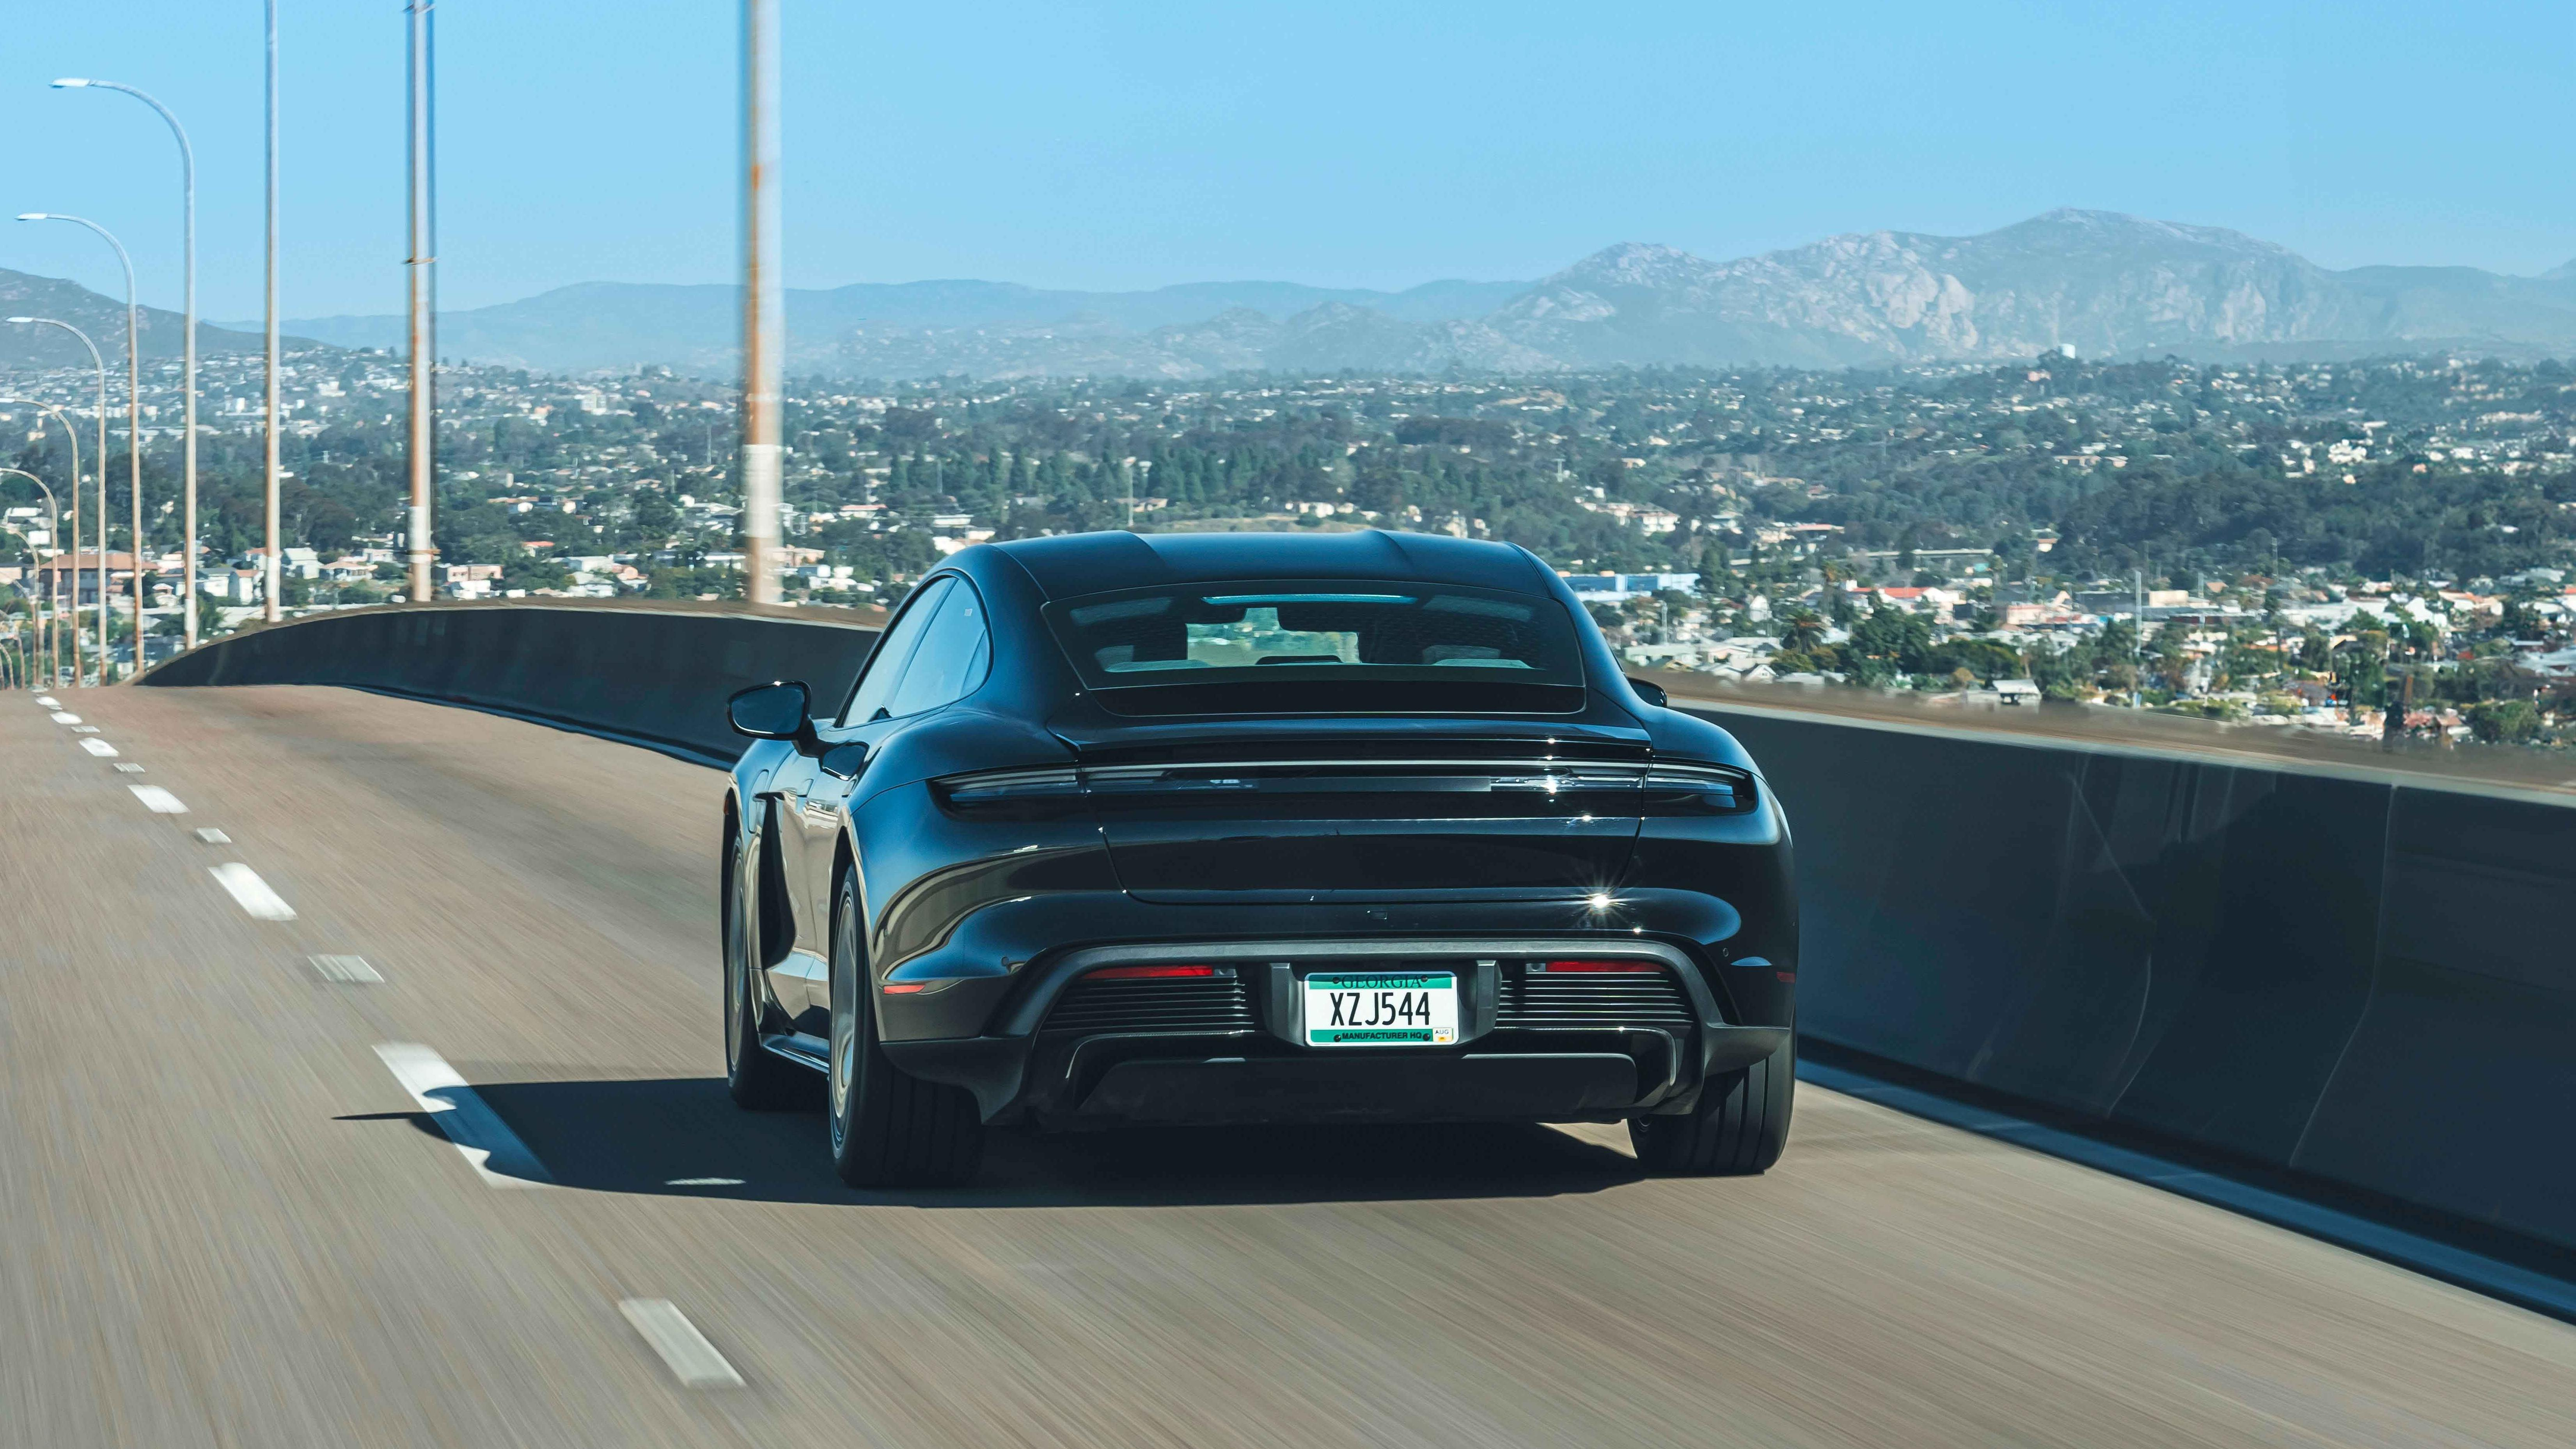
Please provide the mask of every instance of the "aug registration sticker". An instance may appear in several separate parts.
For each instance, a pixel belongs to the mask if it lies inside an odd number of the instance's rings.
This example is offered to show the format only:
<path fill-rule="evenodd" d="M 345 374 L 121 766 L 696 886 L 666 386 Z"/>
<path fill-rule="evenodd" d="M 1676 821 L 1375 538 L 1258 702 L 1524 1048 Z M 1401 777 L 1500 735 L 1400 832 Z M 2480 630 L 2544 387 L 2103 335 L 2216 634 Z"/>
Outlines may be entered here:
<path fill-rule="evenodd" d="M 1457 982 L 1451 973 L 1403 974 L 1371 973 L 1314 973 L 1303 978 L 1305 1042 L 1311 1046 L 1408 1045 L 1445 1045 L 1457 1042 Z"/>

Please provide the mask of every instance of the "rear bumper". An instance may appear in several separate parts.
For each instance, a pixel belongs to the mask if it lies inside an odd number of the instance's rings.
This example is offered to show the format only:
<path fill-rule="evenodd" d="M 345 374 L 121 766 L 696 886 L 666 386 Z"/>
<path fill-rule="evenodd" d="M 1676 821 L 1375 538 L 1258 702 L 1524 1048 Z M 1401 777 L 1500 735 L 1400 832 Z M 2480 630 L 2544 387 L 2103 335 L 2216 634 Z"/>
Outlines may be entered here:
<path fill-rule="evenodd" d="M 894 1063 L 912 1075 L 959 1085 L 975 1093 L 987 1119 L 1072 1128 L 1155 1123 L 1265 1123 L 1350 1120 L 1389 1122 L 1494 1121 L 1615 1121 L 1643 1114 L 1687 1111 L 1710 1075 L 1740 1068 L 1777 1052 L 1793 1035 L 1787 1027 L 1721 1026 L 1699 1028 L 1686 1042 L 1662 1031 L 1499 1033 L 1468 1049 L 1298 1050 L 1261 1037 L 1094 1037 L 1064 1044 L 1007 1036 L 884 1044 Z"/>
<path fill-rule="evenodd" d="M 1704 1080 L 1763 1059 L 1790 1042 L 1792 1010 L 1777 971 L 1764 971 L 1769 1022 L 1741 1020 L 1743 992 L 1722 1001 L 1691 952 L 1638 935 L 1438 937 L 1137 944 L 1068 951 L 1034 964 L 983 1035 L 884 1041 L 887 1055 L 908 1074 L 972 1090 L 986 1119 L 1071 1127 L 1157 1122 L 1601 1120 L 1689 1110 Z M 1441 1047 L 1308 1047 L 1296 1026 L 1296 976 L 1309 968 L 1346 969 L 1430 960 L 1460 963 L 1461 1040 Z M 1232 1014 L 1202 1026 L 1154 1030 L 1114 1024 L 1091 1030 L 1048 1029 L 1070 1018 L 1050 1014 L 1070 984 L 1100 966 L 1177 961 L 1218 963 L 1237 1004 Z M 1675 986 L 1663 1011 L 1580 1021 L 1529 1016 L 1502 979 L 1512 958 L 1566 954 L 1619 955 L 1662 964 Z"/>

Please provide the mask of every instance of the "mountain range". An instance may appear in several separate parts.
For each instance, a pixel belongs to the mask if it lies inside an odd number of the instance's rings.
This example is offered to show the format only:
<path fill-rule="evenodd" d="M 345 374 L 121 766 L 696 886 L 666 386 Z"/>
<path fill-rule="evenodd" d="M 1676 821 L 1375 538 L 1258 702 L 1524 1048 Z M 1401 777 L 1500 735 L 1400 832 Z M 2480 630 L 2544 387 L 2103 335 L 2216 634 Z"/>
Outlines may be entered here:
<path fill-rule="evenodd" d="M 2576 261 L 2534 278 L 2456 267 L 2323 268 L 2282 247 L 2235 231 L 2065 208 L 1973 237 L 1873 231 L 1718 263 L 1660 244 L 1613 245 L 1537 282 L 1434 282 L 1397 293 L 1280 282 L 1207 283 L 1123 293 L 1061 291 L 974 280 L 873 284 L 789 292 L 789 371 L 848 377 L 1134 375 L 1189 379 L 1235 370 L 1433 372 L 1453 368 L 1514 371 L 1657 364 L 1839 367 L 2028 357 L 2066 345 L 2092 357 L 2163 356 L 2285 360 L 2444 350 L 2527 356 L 2576 352 Z M 556 371 L 624 370 L 648 363 L 715 377 L 733 371 L 739 313 L 736 287 L 590 283 L 440 318 L 442 355 Z M 286 325 L 298 335 L 350 347 L 398 347 L 400 317 L 301 318 Z"/>
<path fill-rule="evenodd" d="M 0 269 L 0 317 L 30 316 L 59 320 L 81 330 L 97 348 L 100 359 L 121 370 L 126 350 L 126 307 L 124 302 L 91 291 L 71 281 Z M 78 340 L 57 327 L 0 324 L 0 366 L 44 368 L 91 365 L 91 352 Z M 146 360 L 181 355 L 185 317 L 179 312 L 145 306 L 137 309 L 136 332 L 140 353 Z M 200 354 L 259 350 L 262 345 L 259 323 L 242 332 L 200 322 L 198 332 Z M 310 339 L 281 339 L 286 346 L 311 347 Z"/>

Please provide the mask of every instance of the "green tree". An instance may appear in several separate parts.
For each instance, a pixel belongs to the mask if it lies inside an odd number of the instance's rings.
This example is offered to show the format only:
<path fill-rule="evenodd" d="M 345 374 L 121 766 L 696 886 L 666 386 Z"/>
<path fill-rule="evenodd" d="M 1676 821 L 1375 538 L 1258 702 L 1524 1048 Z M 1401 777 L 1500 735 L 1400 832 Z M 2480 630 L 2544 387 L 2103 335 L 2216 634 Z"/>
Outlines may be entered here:
<path fill-rule="evenodd" d="M 2514 699 L 2473 704 L 2468 711 L 2468 723 L 2475 738 L 2486 743 L 2525 743 L 2537 737 L 2541 724 L 2540 714 L 2529 700 Z"/>
<path fill-rule="evenodd" d="M 639 539 L 651 547 L 659 547 L 667 543 L 681 525 L 681 515 L 674 501 L 659 489 L 644 488 L 638 490 L 632 508 L 632 522 Z"/>

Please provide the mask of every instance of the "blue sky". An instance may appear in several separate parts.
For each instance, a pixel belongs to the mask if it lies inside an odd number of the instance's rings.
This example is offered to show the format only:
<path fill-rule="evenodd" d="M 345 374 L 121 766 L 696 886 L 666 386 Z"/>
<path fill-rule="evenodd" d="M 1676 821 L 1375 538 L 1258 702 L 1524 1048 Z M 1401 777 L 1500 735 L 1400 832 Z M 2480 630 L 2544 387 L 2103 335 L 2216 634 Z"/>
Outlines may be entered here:
<path fill-rule="evenodd" d="M 2576 130 L 2565 121 L 2576 64 L 2576 8 L 2566 4 L 2024 4 L 1345 3 L 1341 0 L 913 5 L 784 0 L 788 275 L 797 286 L 969 276 L 1098 289 L 1255 277 L 1395 288 L 1440 277 L 1532 278 L 1618 240 L 1663 241 L 1718 259 L 1868 228 L 1971 234 L 2067 204 L 2240 228 L 2335 266 L 2408 261 L 2534 272 L 2576 257 Z M 440 7 L 443 297 L 450 307 L 482 305 L 581 280 L 717 282 L 737 267 L 738 11 L 723 0 L 448 0 Z M 125 236 L 154 303 L 178 302 L 176 165 L 156 119 L 122 96 L 48 91 L 52 76 L 93 73 L 153 89 L 191 124 L 201 160 L 201 282 L 208 317 L 257 315 L 260 208 L 260 7 L 250 0 L 13 6 L 0 71 L 0 210 L 84 211 Z M 398 311 L 402 244 L 402 25 L 400 0 L 286 0 L 287 314 Z M 104 249 L 71 228 L 0 223 L 0 265 L 115 288 Z"/>

